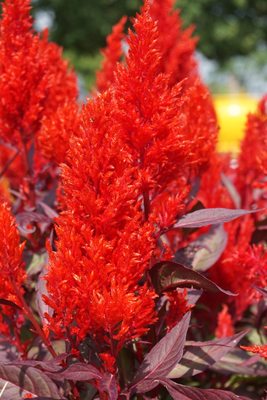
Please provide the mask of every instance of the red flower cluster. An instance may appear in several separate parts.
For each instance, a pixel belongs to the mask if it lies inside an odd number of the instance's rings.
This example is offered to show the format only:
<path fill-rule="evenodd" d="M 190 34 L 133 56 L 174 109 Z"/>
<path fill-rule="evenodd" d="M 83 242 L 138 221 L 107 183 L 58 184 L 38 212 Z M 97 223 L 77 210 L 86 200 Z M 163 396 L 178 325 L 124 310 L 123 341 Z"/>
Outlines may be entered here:
<path fill-rule="evenodd" d="M 18 296 L 18 291 L 22 293 L 22 285 L 26 278 L 26 274 L 24 269 L 24 265 L 22 259 L 22 255 L 25 243 L 20 244 L 20 237 L 16 225 L 14 217 L 13 217 L 7 204 L 3 203 L 0 206 L 0 267 L 1 271 L 0 284 L 0 298 L 11 302 L 10 305 L 1 305 L 0 326 L 0 333 L 10 337 L 14 336 L 6 319 L 7 315 L 9 319 L 13 321 L 14 329 L 16 335 L 19 331 L 23 320 L 22 316 L 19 312 L 12 309 L 12 303 L 21 306 L 21 302 Z"/>
<path fill-rule="evenodd" d="M 67 331 L 77 334 L 78 341 L 91 334 L 99 343 L 107 343 L 113 356 L 127 340 L 142 336 L 155 320 L 154 303 L 155 293 L 145 282 L 152 255 L 156 248 L 156 233 L 166 224 L 171 224 L 188 192 L 182 188 L 208 161 L 215 146 L 217 126 L 207 90 L 197 83 L 189 88 L 184 88 L 182 84 L 170 87 L 169 75 L 161 73 L 162 56 L 157 25 L 151 16 L 151 9 L 148 1 L 141 14 L 134 21 L 134 32 L 130 30 L 128 40 L 129 52 L 124 63 L 118 65 L 114 75 L 114 82 L 107 92 L 88 102 L 82 112 L 78 129 L 71 142 L 67 163 L 63 168 L 63 184 L 65 211 L 58 220 L 57 252 L 50 251 L 50 266 L 47 278 L 49 297 L 45 300 L 55 311 L 54 317 L 47 316 L 50 328 L 59 336 L 66 335 Z M 169 205 L 162 215 L 159 207 L 164 197 Z"/>
<path fill-rule="evenodd" d="M 107 38 L 107 46 L 102 52 L 104 58 L 102 64 L 101 70 L 97 72 L 96 79 L 96 86 L 98 91 L 102 92 L 108 89 L 111 84 L 113 83 L 116 66 L 123 56 L 123 40 L 126 40 L 126 36 L 123 32 L 127 20 L 124 16 L 113 28 L 112 32 Z"/>
<path fill-rule="evenodd" d="M 242 349 L 252 353 L 259 354 L 259 355 L 267 360 L 267 345 L 261 345 L 263 346 L 257 345 L 253 345 L 255 346 L 240 346 Z"/>
<path fill-rule="evenodd" d="M 30 15 L 30 0 L 9 0 L 4 2 L 0 33 L 0 73 L 1 79 L 0 83 L 1 99 L 0 105 L 1 137 L 5 142 L 16 144 L 22 140 L 24 144 L 38 133 L 43 116 L 48 115 L 55 112 L 58 106 L 68 99 L 73 99 L 77 96 L 76 79 L 72 72 L 67 72 L 67 63 L 61 59 L 61 50 L 55 44 L 47 42 L 47 32 L 42 36 L 35 35 L 32 30 L 32 19 Z"/>

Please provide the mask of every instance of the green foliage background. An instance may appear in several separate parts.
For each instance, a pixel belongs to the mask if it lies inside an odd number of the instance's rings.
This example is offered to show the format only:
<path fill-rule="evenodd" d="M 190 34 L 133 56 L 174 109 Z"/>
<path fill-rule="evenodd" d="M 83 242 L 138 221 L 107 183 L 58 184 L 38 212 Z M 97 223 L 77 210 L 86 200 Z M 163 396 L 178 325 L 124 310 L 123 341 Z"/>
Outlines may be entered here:
<path fill-rule="evenodd" d="M 181 10 L 181 14 L 184 21 L 184 26 L 195 24 L 195 33 L 199 38 L 198 49 L 207 57 L 217 62 L 220 67 L 227 69 L 232 57 L 237 56 L 245 56 L 258 53 L 258 49 L 265 45 L 264 52 L 267 57 L 267 0 L 177 0 L 176 4 Z M 54 22 L 51 34 L 52 39 L 64 47 L 67 56 L 81 74 L 85 77 L 87 86 L 91 86 L 94 78 L 94 72 L 100 62 L 99 49 L 105 47 L 105 38 L 110 32 L 114 24 L 124 15 L 133 16 L 142 4 L 142 0 L 33 0 L 34 12 L 43 11 L 49 11 L 53 16 Z"/>

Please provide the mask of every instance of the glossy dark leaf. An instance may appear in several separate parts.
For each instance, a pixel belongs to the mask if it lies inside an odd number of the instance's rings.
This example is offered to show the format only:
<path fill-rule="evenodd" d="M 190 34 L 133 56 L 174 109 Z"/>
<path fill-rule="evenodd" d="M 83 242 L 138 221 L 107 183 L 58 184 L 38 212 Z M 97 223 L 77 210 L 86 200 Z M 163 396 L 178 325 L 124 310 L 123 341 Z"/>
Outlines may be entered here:
<path fill-rule="evenodd" d="M 187 313 L 177 325 L 158 342 L 146 356 L 144 360 L 140 366 L 134 379 L 133 385 L 138 392 L 145 392 L 154 387 L 153 381 L 166 376 L 180 360 L 183 354 L 185 340 L 190 320 L 191 313 Z"/>
<path fill-rule="evenodd" d="M 174 382 L 166 379 L 167 380 L 161 381 L 161 385 L 165 386 L 171 396 L 172 396 L 173 400 L 251 400 L 246 397 L 236 395 L 228 391 L 215 389 L 202 389 L 186 386 L 181 385 Z"/>
<path fill-rule="evenodd" d="M 176 379 L 182 377 L 190 377 L 202 372 L 209 368 L 235 347 L 238 343 L 244 336 L 248 331 L 242 332 L 230 337 L 204 342 L 195 342 L 194 345 L 186 345 L 185 351 L 183 357 L 173 370 L 168 374 L 168 378 Z"/>
<path fill-rule="evenodd" d="M 212 226 L 208 232 L 198 237 L 198 239 L 192 242 L 186 247 L 178 251 L 175 255 L 175 261 L 187 266 L 191 265 L 194 270 L 203 272 L 209 269 L 219 259 L 225 248 L 227 243 L 228 235 L 224 229 L 223 225 L 216 225 Z"/>
<path fill-rule="evenodd" d="M 15 387 L 13 390 L 23 390 L 32 394 L 36 395 L 40 397 L 51 397 L 55 399 L 60 399 L 62 398 L 55 383 L 43 372 L 37 369 L 32 367 L 12 365 L 0 364 L 0 378 L 8 383 L 7 388 L 9 384 Z"/>
<path fill-rule="evenodd" d="M 176 263 L 172 261 L 163 261 L 155 264 L 151 270 L 151 279 L 156 290 L 159 293 L 163 291 L 178 287 L 190 287 L 199 288 L 210 292 L 217 293 L 223 293 L 229 295 L 236 295 L 231 292 L 223 289 L 213 282 L 198 272 L 191 269 L 180 264 Z"/>
<path fill-rule="evenodd" d="M 205 226 L 210 225 L 216 225 L 231 221 L 239 217 L 244 216 L 258 211 L 260 210 L 247 210 L 237 209 L 215 208 L 211 208 L 209 209 L 203 209 L 195 211 L 191 213 L 187 214 L 176 223 L 172 228 L 196 228 Z"/>
<path fill-rule="evenodd" d="M 103 377 L 103 375 L 97 368 L 92 365 L 84 363 L 79 362 L 71 365 L 63 371 L 54 373 L 53 376 L 55 380 L 59 380 L 64 379 L 76 381 L 85 381 L 96 380 L 100 381 Z"/>

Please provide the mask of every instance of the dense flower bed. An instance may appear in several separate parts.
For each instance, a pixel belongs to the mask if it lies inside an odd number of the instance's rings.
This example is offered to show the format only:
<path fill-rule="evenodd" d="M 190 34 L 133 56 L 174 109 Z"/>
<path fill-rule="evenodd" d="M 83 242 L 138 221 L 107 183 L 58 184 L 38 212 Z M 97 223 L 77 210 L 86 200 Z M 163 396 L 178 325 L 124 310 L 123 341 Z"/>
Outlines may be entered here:
<path fill-rule="evenodd" d="M 132 22 L 131 28 L 125 33 L 126 18 L 122 18 L 108 37 L 101 70 L 97 74 L 96 85 L 84 105 L 79 105 L 76 75 L 61 58 L 61 48 L 48 41 L 47 31 L 39 35 L 33 32 L 29 0 L 5 0 L 0 25 L 0 258 L 1 356 L 0 361 L 1 399 L 15 400 L 23 398 L 54 399 L 147 399 L 212 400 L 263 399 L 265 394 L 267 347 L 265 337 L 267 309 L 267 96 L 262 98 L 255 113 L 248 115 L 245 136 L 238 156 L 217 153 L 216 146 L 219 129 L 211 95 L 200 78 L 194 53 L 196 44 L 191 27 L 183 31 L 179 13 L 173 9 L 173 0 L 145 0 L 141 11 Z"/>

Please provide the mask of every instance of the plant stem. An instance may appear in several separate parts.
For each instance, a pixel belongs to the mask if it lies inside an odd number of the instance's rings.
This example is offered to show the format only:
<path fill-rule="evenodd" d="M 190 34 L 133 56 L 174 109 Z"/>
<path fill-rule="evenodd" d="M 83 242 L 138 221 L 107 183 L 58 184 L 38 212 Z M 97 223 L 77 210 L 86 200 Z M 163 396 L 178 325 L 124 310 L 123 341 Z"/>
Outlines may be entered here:
<path fill-rule="evenodd" d="M 20 151 L 19 150 L 18 148 L 17 150 L 13 155 L 7 162 L 3 168 L 0 173 L 0 179 L 2 178 L 5 173 L 6 173 L 10 166 L 17 157 Z"/>
<path fill-rule="evenodd" d="M 54 359 L 57 355 L 55 351 L 50 343 L 48 339 L 45 335 L 42 329 L 34 316 L 32 311 L 26 302 L 23 296 L 17 286 L 13 278 L 11 276 L 11 279 L 12 285 L 17 296 L 21 303 L 23 310 L 25 314 L 32 324 L 40 338 L 41 338 L 43 342 Z"/>

